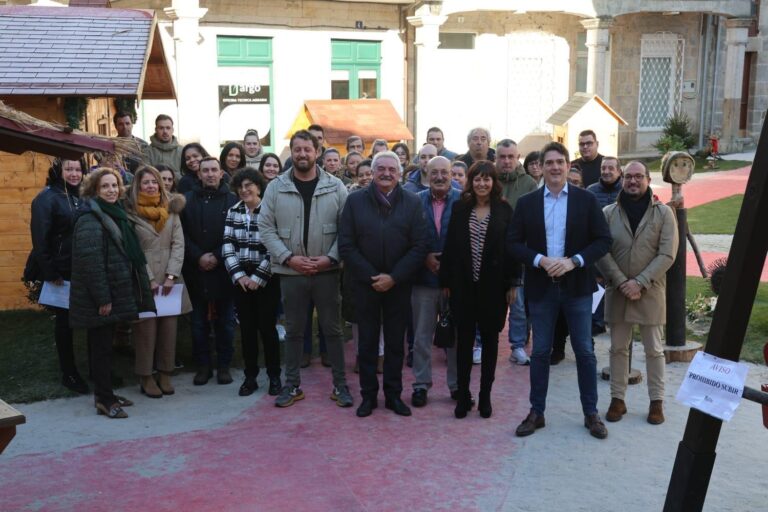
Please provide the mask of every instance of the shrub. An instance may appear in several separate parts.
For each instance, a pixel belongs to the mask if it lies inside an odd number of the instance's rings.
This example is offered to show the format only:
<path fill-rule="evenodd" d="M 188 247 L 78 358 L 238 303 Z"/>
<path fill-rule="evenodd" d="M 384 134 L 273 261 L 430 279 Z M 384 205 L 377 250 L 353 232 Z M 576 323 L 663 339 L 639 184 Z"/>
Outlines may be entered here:
<path fill-rule="evenodd" d="M 676 112 L 673 116 L 669 117 L 665 123 L 663 134 L 653 146 L 662 153 L 670 151 L 687 151 L 696 144 L 695 139 L 691 130 L 691 120 L 684 112 Z"/>

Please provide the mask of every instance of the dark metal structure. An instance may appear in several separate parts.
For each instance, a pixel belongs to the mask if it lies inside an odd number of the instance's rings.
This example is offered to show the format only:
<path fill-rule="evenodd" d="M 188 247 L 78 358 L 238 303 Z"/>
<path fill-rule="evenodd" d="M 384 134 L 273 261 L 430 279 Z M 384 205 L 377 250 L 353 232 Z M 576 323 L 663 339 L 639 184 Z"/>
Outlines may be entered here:
<path fill-rule="evenodd" d="M 764 223 L 768 216 L 768 123 L 764 123 L 730 251 L 721 293 L 716 306 L 705 349 L 707 353 L 738 362 L 768 248 L 768 231 Z M 667 493 L 664 510 L 670 512 L 697 511 L 703 508 L 708 486 L 716 455 L 715 451 L 723 421 L 691 408 L 683 438 L 679 445 Z"/>

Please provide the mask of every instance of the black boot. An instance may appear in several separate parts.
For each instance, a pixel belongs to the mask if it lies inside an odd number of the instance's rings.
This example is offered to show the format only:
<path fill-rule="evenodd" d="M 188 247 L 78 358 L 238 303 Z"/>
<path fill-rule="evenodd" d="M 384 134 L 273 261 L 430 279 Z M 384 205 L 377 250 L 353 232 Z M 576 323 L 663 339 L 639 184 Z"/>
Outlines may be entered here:
<path fill-rule="evenodd" d="M 468 412 L 472 409 L 472 403 L 471 396 L 468 390 L 459 390 L 459 397 L 454 412 L 455 417 L 460 419 L 466 417 Z"/>
<path fill-rule="evenodd" d="M 490 391 L 485 391 L 481 390 L 479 394 L 478 410 L 481 417 L 486 418 L 491 417 L 492 413 L 492 407 L 490 397 Z"/>

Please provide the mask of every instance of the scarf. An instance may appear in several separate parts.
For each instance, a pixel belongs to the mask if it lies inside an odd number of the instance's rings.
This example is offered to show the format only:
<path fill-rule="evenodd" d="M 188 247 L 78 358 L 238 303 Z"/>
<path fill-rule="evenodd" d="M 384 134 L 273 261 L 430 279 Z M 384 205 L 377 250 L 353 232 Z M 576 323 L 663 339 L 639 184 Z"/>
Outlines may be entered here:
<path fill-rule="evenodd" d="M 644 195 L 636 199 L 633 198 L 626 194 L 622 191 L 619 195 L 619 203 L 626 214 L 633 234 L 634 235 L 638 226 L 646 212 L 651 202 L 651 189 L 649 187 Z"/>
<path fill-rule="evenodd" d="M 397 186 L 387 195 L 381 192 L 374 182 L 369 185 L 373 190 L 373 194 L 378 203 L 380 212 L 386 216 L 388 216 L 392 209 L 392 204 L 396 197 L 397 191 L 399 187 Z"/>
<path fill-rule="evenodd" d="M 105 214 L 107 214 L 117 224 L 122 236 L 123 247 L 130 262 L 137 268 L 147 264 L 144 254 L 141 249 L 138 239 L 132 227 L 128 221 L 127 215 L 123 207 L 118 203 L 109 203 L 100 198 L 96 198 L 96 202 Z"/>
<path fill-rule="evenodd" d="M 161 194 L 149 195 L 139 191 L 137 203 L 135 206 L 136 212 L 142 217 L 150 222 L 154 227 L 157 233 L 161 232 L 169 216 L 168 207 L 160 206 Z"/>

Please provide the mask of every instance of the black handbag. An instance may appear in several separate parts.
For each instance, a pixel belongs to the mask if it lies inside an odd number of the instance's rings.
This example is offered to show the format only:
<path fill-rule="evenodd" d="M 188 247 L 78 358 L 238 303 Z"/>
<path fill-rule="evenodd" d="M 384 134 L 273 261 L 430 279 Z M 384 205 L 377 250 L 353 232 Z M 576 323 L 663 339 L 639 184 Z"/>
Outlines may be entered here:
<path fill-rule="evenodd" d="M 441 300 L 440 309 L 434 335 L 434 345 L 439 348 L 452 348 L 455 346 L 456 334 L 448 300 L 444 296 Z"/>

